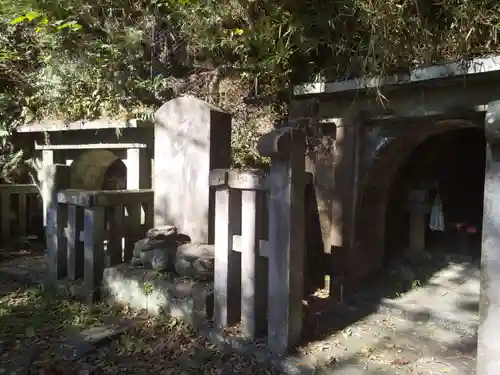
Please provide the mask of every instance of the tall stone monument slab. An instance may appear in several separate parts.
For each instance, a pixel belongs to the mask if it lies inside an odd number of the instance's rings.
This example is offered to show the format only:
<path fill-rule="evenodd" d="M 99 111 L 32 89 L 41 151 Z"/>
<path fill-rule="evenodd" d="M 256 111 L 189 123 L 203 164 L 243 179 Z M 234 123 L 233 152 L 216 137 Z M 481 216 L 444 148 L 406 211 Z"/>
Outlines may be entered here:
<path fill-rule="evenodd" d="M 231 160 L 231 116 L 220 108 L 195 98 L 187 96 L 174 99 L 166 103 L 156 112 L 155 129 L 154 180 L 155 227 L 165 225 L 175 225 L 181 233 L 188 235 L 193 242 L 206 243 L 213 243 L 214 234 L 213 224 L 214 194 L 209 185 L 209 173 L 211 169 L 229 168 Z"/>

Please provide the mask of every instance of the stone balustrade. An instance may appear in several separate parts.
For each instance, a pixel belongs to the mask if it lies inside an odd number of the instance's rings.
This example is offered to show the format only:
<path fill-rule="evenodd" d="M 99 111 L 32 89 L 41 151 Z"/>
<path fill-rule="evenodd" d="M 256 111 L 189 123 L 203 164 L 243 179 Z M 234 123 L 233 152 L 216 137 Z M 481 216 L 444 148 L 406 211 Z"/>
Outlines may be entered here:
<path fill-rule="evenodd" d="M 207 207 L 213 207 L 202 221 L 206 227 L 197 222 L 203 233 L 209 233 L 212 225 L 214 229 L 213 255 L 214 269 L 214 322 L 221 329 L 241 321 L 242 333 L 248 340 L 266 336 L 269 349 L 282 355 L 299 343 L 302 331 L 302 302 L 304 285 L 305 231 L 305 188 L 311 175 L 305 174 L 305 134 L 296 128 L 284 127 L 264 135 L 257 146 L 260 154 L 271 159 L 271 166 L 268 174 L 261 170 L 246 170 L 212 169 L 208 175 L 207 201 L 214 199 Z M 95 191 L 69 189 L 69 167 L 62 165 L 47 165 L 42 172 L 42 192 L 47 219 L 46 230 L 49 269 L 52 284 L 57 285 L 62 280 L 83 280 L 83 293 L 88 301 L 94 301 L 100 297 L 104 268 L 130 262 L 134 251 L 134 243 L 145 237 L 147 230 L 154 226 L 154 216 L 163 211 L 166 218 L 173 213 L 163 210 L 170 207 L 158 194 L 155 198 L 153 190 Z M 185 214 L 176 221 L 188 228 L 191 218 Z M 194 241 L 194 245 L 202 243 L 208 249 L 212 243 Z"/>
<path fill-rule="evenodd" d="M 242 333 L 247 339 L 254 339 L 267 333 L 267 344 L 272 351 L 283 354 L 299 342 L 302 328 L 302 299 L 305 245 L 304 204 L 304 192 L 308 176 L 304 171 L 305 138 L 303 132 L 290 128 L 280 128 L 264 136 L 258 144 L 260 154 L 271 158 L 271 169 L 268 174 L 255 170 L 238 171 L 232 170 L 212 170 L 210 176 L 210 184 L 215 190 L 215 261 L 214 284 L 214 319 L 216 326 L 222 329 L 241 321 Z"/>
<path fill-rule="evenodd" d="M 41 221 L 36 228 L 36 219 L 35 215 L 41 213 L 40 208 L 39 190 L 35 184 L 5 184 L 0 186 L 0 195 L 1 215 L 2 219 L 1 224 L 1 242 L 6 244 L 13 240 L 32 234 L 40 234 L 43 230 Z"/>
<path fill-rule="evenodd" d="M 90 302 L 98 299 L 104 268 L 125 262 L 129 262 L 132 257 L 134 243 L 145 235 L 146 231 L 153 226 L 153 190 L 93 191 L 62 188 L 67 180 L 67 167 L 62 165 L 51 165 L 46 168 L 52 169 L 52 190 L 47 212 L 47 238 L 48 264 L 51 284 L 56 285 L 63 280 L 74 281 L 83 280 L 83 295 Z"/>

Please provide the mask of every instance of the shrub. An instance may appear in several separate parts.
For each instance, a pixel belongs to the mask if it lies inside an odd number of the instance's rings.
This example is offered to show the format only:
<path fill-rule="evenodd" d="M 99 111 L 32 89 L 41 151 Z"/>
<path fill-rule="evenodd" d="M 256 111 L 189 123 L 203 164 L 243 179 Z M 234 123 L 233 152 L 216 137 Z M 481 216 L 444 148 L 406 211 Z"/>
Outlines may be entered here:
<path fill-rule="evenodd" d="M 285 97 L 291 84 L 309 80 L 342 79 L 368 74 L 388 74 L 422 65 L 498 52 L 499 4 L 490 0 L 338 0 L 58 0 L 0 0 L 0 120 L 7 132 L 19 123 L 54 118 L 71 120 L 101 117 L 148 117 L 164 102 L 176 96 L 189 93 L 222 106 L 235 113 L 235 152 L 237 165 L 250 165 L 261 162 L 255 152 L 254 143 L 265 122 L 268 127 L 287 110 L 278 98 Z M 269 103 L 254 107 L 243 103 L 244 97 L 266 97 Z"/>

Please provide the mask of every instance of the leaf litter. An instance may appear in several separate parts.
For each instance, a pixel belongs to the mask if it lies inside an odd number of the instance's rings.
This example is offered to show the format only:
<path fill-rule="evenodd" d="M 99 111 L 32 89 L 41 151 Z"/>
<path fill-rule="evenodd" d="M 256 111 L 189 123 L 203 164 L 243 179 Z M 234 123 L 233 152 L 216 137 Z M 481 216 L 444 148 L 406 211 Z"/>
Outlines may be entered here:
<path fill-rule="evenodd" d="M 9 291 L 4 290 L 0 299 L 0 373 L 10 373 L 15 359 L 26 353 L 27 349 L 32 348 L 31 356 L 25 366 L 29 367 L 29 374 L 49 375 L 132 374 L 223 374 L 273 375 L 279 372 L 263 367 L 250 358 L 222 352 L 209 342 L 198 336 L 194 330 L 179 320 L 171 318 L 152 318 L 122 308 L 99 305 L 92 308 L 76 301 L 62 299 L 48 293 L 41 287 L 12 282 Z M 63 341 L 67 334 L 113 320 L 130 321 L 133 327 L 116 339 L 74 362 L 66 361 L 55 347 Z"/>

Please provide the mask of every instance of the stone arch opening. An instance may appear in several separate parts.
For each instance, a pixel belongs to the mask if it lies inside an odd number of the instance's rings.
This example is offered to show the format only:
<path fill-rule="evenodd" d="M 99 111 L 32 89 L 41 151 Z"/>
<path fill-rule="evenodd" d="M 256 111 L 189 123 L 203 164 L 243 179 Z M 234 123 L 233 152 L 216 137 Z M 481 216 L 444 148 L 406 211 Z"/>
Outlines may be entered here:
<path fill-rule="evenodd" d="M 127 173 L 127 168 L 124 162 L 115 154 L 108 150 L 91 150 L 80 155 L 71 165 L 71 177 L 70 186 L 75 189 L 94 190 L 119 190 L 126 189 Z"/>
<path fill-rule="evenodd" d="M 396 173 L 390 187 L 385 220 L 386 224 L 385 245 L 385 261 L 397 256 L 409 245 L 410 222 L 409 217 L 408 197 L 411 191 L 419 191 L 425 194 L 426 204 L 430 207 L 438 194 L 442 203 L 444 218 L 444 232 L 434 231 L 429 228 L 430 212 L 425 213 L 425 233 L 422 241 L 427 251 L 441 251 L 466 254 L 472 256 L 480 256 L 480 237 L 482 222 L 486 146 L 483 128 L 466 127 L 455 128 L 429 136 L 411 152 Z"/>
<path fill-rule="evenodd" d="M 360 182 L 361 187 L 356 225 L 356 246 L 362 248 L 367 264 L 374 269 L 393 257 L 401 254 L 401 250 L 408 246 L 409 234 L 409 215 L 407 205 L 409 189 L 416 187 L 429 188 L 429 203 L 433 199 L 435 192 L 428 186 L 436 180 L 446 186 L 440 191 L 447 203 L 443 205 L 447 226 L 453 222 L 468 222 L 475 225 L 480 234 L 482 211 L 482 190 L 484 185 L 485 141 L 483 128 L 470 121 L 455 120 L 434 123 L 417 131 L 395 137 L 381 147 L 364 177 Z M 427 230 L 425 247 L 433 247 L 443 239 Z M 459 189 L 454 189 L 455 185 L 471 181 L 472 185 Z M 371 270 L 360 271 L 365 274 Z"/>

